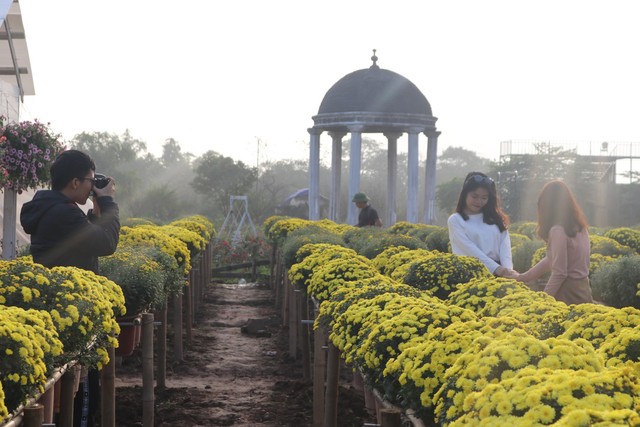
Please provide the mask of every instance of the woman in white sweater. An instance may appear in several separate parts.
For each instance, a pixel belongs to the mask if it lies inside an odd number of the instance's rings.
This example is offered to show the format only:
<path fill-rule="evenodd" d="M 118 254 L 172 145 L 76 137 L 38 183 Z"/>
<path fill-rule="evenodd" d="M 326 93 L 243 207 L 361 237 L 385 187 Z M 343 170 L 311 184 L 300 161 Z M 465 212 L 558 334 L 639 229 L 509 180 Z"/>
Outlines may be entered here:
<path fill-rule="evenodd" d="M 508 216 L 501 210 L 499 197 L 496 190 L 495 182 L 482 172 L 471 172 L 466 176 L 455 212 L 448 219 L 448 230 L 453 254 L 471 256 L 480 260 L 490 272 L 497 276 L 510 276 L 514 275 L 511 251 L 510 237 L 507 229 L 508 223 Z"/>

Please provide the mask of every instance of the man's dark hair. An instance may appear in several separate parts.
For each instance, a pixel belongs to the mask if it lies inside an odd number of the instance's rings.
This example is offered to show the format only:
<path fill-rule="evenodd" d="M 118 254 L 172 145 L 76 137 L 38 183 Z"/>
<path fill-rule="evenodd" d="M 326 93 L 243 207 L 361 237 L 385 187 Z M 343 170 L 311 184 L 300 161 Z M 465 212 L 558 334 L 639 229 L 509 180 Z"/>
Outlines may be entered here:
<path fill-rule="evenodd" d="M 59 191 L 63 189 L 72 179 L 85 177 L 91 171 L 95 171 L 95 164 L 92 158 L 88 155 L 78 150 L 71 149 L 63 152 L 55 159 L 50 169 L 52 185 L 52 189 Z"/>

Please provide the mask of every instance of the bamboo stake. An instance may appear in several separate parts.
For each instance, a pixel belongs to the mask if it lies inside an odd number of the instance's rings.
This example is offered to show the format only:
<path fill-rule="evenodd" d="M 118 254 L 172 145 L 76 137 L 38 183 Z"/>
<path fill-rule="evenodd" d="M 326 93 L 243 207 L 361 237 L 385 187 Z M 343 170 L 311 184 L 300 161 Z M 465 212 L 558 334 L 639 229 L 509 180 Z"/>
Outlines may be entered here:
<path fill-rule="evenodd" d="M 157 352 L 158 356 L 157 365 L 157 387 L 162 389 L 166 388 L 166 378 L 167 356 L 167 307 L 168 301 L 165 299 L 162 309 L 157 312 L 161 323 L 157 331 L 157 337 L 156 341 L 158 346 Z"/>
<path fill-rule="evenodd" d="M 73 425 L 75 384 L 75 373 L 72 371 L 68 371 L 61 377 L 60 410 L 58 420 L 59 427 L 72 427 Z M 84 388 L 88 386 L 88 378 L 83 385 L 83 392 L 85 392 Z"/>
<path fill-rule="evenodd" d="M 54 405 L 54 387 L 49 387 L 43 394 L 37 402 L 41 403 L 44 407 L 43 423 L 53 423 Z"/>
<path fill-rule="evenodd" d="M 282 291 L 280 284 L 280 280 L 282 276 L 282 271 L 284 267 L 280 261 L 278 256 L 275 261 L 275 271 L 273 283 L 274 293 L 275 305 L 277 309 L 281 307 Z"/>
<path fill-rule="evenodd" d="M 153 370 L 154 366 L 153 355 L 154 350 L 153 347 L 154 317 L 153 313 L 144 313 L 142 316 L 142 344 L 143 382 L 143 394 L 142 398 L 143 410 L 143 427 L 153 427 L 154 421 L 154 379 Z"/>
<path fill-rule="evenodd" d="M 326 332 L 321 328 L 319 328 L 314 331 L 314 350 L 313 359 L 314 367 L 313 390 L 313 427 L 322 427 L 324 424 L 325 388 L 326 356 L 326 351 L 325 347 L 326 341 Z"/>
<path fill-rule="evenodd" d="M 101 375 L 101 427 L 115 427 L 116 423 L 116 418 L 115 416 L 116 408 L 115 372 L 115 348 L 111 347 L 107 349 L 109 358 L 108 364 L 104 366 Z M 76 375 L 81 375 L 79 371 Z"/>
<path fill-rule="evenodd" d="M 339 351 L 336 346 L 329 341 L 328 344 L 329 352 L 328 350 L 327 371 L 327 380 L 325 396 L 325 404 L 324 427 L 335 427 L 337 423 L 338 390 L 338 386 L 340 365 Z"/>
<path fill-rule="evenodd" d="M 381 427 L 402 427 L 401 413 L 399 410 L 389 409 L 384 408 L 380 410 L 381 416 L 381 424 L 380 422 Z"/>
<path fill-rule="evenodd" d="M 173 297 L 173 330 L 174 334 L 173 338 L 174 346 L 174 357 L 176 361 L 183 361 L 184 357 L 183 350 L 183 336 L 182 325 L 183 321 L 182 310 L 182 295 L 180 294 Z"/>
<path fill-rule="evenodd" d="M 192 331 L 192 327 L 194 318 L 193 315 L 193 289 L 192 285 L 193 281 L 193 271 L 191 271 L 188 277 L 189 283 L 184 289 L 184 297 L 186 317 L 185 325 L 186 329 L 186 340 L 189 345 L 191 345 L 193 336 Z"/>
<path fill-rule="evenodd" d="M 288 276 L 288 272 L 283 268 L 280 270 L 284 270 L 282 285 L 279 285 L 281 289 L 281 293 L 283 297 L 283 301 L 281 306 L 282 308 L 282 326 L 287 326 L 289 321 L 289 316 L 290 308 L 289 306 L 290 294 L 289 290 L 290 286 L 290 282 Z"/>
<path fill-rule="evenodd" d="M 298 312 L 301 313 L 299 325 L 300 331 L 300 336 L 302 355 L 303 376 L 303 380 L 308 383 L 311 379 L 311 362 L 309 336 L 309 324 L 313 325 L 312 321 L 308 321 L 309 315 L 308 299 L 305 293 L 300 292 L 298 300 L 300 305 Z"/>
<path fill-rule="evenodd" d="M 274 243 L 272 246 L 271 256 L 270 263 L 270 278 L 269 282 L 271 286 L 272 291 L 276 290 L 275 289 L 275 271 L 276 261 L 277 245 Z"/>
<path fill-rule="evenodd" d="M 44 405 L 36 403 L 36 404 L 24 408 L 23 415 L 23 419 L 24 427 L 41 427 L 44 421 Z"/>
<path fill-rule="evenodd" d="M 297 331 L 298 323 L 297 306 L 296 295 L 297 293 L 292 286 L 288 284 L 287 288 L 289 304 L 288 324 L 289 346 L 289 355 L 293 360 L 297 360 L 297 347 L 298 349 L 297 341 L 298 335 Z"/>

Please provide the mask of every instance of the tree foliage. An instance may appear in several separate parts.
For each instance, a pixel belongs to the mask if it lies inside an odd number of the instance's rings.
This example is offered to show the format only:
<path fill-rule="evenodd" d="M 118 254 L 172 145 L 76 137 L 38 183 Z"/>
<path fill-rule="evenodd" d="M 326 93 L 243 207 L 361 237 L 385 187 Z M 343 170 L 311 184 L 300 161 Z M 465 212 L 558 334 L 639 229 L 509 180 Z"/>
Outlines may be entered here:
<path fill-rule="evenodd" d="M 250 190 L 257 178 L 257 169 L 246 166 L 242 161 L 234 161 L 232 158 L 221 155 L 213 151 L 209 151 L 196 161 L 195 170 L 195 177 L 192 182 L 192 186 L 197 193 L 207 197 L 211 203 L 211 207 L 227 212 L 231 195 L 246 195 Z"/>

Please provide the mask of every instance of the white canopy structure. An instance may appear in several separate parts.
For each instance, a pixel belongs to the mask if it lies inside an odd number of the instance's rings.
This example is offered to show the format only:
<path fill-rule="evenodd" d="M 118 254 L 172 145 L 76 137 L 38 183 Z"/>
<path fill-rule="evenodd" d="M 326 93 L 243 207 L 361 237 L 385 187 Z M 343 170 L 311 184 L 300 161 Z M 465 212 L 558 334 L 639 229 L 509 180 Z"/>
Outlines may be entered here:
<path fill-rule="evenodd" d="M 317 115 L 313 116 L 314 126 L 308 130 L 310 135 L 309 174 L 309 219 L 320 219 L 319 201 L 320 135 L 326 131 L 332 138 L 331 188 L 329 200 L 329 220 L 338 221 L 341 172 L 342 140 L 347 133 L 351 135 L 349 174 L 348 201 L 352 200 L 353 195 L 360 191 L 361 156 L 362 133 L 381 133 L 386 136 L 388 148 L 387 197 L 385 212 L 382 216 L 384 225 L 390 226 L 396 222 L 397 142 L 404 132 L 408 134 L 408 155 L 407 222 L 419 223 L 418 201 L 419 137 L 421 133 L 428 137 L 425 184 L 425 207 L 421 222 L 430 224 L 435 221 L 435 178 L 438 132 L 435 125 L 437 118 L 432 115 L 431 107 L 426 98 L 414 84 L 404 77 L 392 71 L 381 69 L 377 64 L 375 49 L 370 68 L 356 71 L 346 75 L 331 87 L 322 101 Z M 347 222 L 354 225 L 357 221 L 357 208 L 351 203 L 348 209 Z"/>

